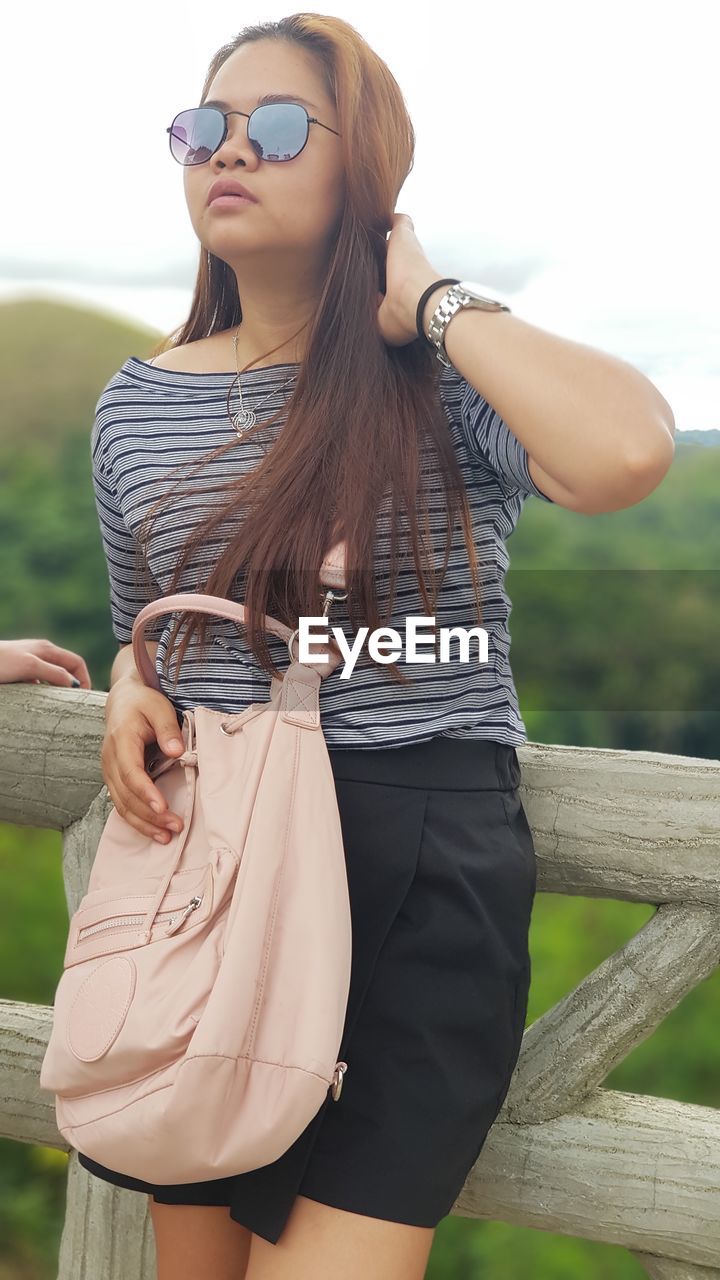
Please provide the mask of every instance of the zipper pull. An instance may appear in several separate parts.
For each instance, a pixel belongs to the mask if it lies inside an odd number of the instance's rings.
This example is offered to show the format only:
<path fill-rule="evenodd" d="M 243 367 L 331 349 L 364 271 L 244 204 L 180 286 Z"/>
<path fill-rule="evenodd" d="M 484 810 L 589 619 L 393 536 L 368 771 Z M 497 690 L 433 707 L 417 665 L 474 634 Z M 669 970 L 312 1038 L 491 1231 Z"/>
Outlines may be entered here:
<path fill-rule="evenodd" d="M 203 900 L 202 896 L 194 895 L 184 909 L 173 921 L 163 936 L 166 937 L 175 933 L 182 925 L 192 912 L 198 908 Z"/>
<path fill-rule="evenodd" d="M 348 1063 L 341 1061 L 336 1064 L 331 1083 L 331 1089 L 333 1100 L 337 1102 L 340 1098 L 343 1086 L 344 1076 L 348 1069 Z"/>

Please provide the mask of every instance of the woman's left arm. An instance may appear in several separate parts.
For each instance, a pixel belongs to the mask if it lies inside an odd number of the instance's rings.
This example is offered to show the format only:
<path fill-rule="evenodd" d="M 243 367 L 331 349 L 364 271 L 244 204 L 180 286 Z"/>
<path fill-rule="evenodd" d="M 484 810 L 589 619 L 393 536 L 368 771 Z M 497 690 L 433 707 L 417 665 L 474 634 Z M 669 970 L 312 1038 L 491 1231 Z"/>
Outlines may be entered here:
<path fill-rule="evenodd" d="M 634 506 L 657 487 L 673 461 L 675 423 L 672 409 L 651 381 L 631 365 L 610 354 L 547 332 L 508 312 L 489 312 L 467 307 L 454 315 L 446 330 L 445 349 L 454 367 L 491 405 L 526 449 L 533 481 L 558 505 L 590 515 Z M 416 309 L 423 290 L 442 275 L 426 259 L 407 215 L 396 215 L 388 246 L 387 289 L 378 316 L 380 330 L 389 345 L 403 345 L 417 338 Z M 432 314 L 447 286 L 441 286 L 427 298 L 422 324 L 426 335 Z"/>

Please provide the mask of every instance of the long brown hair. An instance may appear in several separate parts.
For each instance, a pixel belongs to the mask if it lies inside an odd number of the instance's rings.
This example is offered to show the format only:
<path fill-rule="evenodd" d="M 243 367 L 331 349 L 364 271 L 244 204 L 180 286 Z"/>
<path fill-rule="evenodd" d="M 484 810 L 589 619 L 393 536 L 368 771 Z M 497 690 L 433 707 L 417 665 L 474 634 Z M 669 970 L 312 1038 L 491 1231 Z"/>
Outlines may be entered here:
<path fill-rule="evenodd" d="M 253 472 L 222 487 L 227 501 L 192 531 L 179 558 L 168 593 L 176 592 L 187 564 L 223 524 L 231 530 L 209 576 L 192 589 L 233 599 L 239 569 L 244 573 L 241 599 L 248 611 L 245 631 L 248 645 L 268 674 L 282 676 L 272 661 L 261 619 L 267 613 L 295 629 L 301 616 L 316 616 L 320 611 L 318 576 L 321 559 L 340 533 L 347 541 L 347 610 L 353 626 L 366 625 L 372 630 L 388 624 L 393 611 L 401 524 L 409 531 L 418 583 L 427 615 L 432 615 L 449 559 L 459 508 L 481 626 L 482 616 L 473 529 L 464 485 L 438 392 L 439 363 L 431 347 L 419 339 L 401 347 L 388 347 L 377 326 L 378 291 L 384 292 L 387 240 L 399 191 L 414 162 L 415 133 L 399 86 L 386 65 L 350 24 L 335 16 L 299 12 L 282 19 L 246 27 L 212 58 L 203 89 L 202 102 L 218 69 L 241 45 L 270 38 L 291 41 L 315 54 L 336 107 L 344 161 L 345 201 L 333 235 L 325 280 L 293 391 L 281 411 L 288 417 L 277 440 Z M 189 316 L 183 325 L 155 347 L 153 354 L 235 327 L 243 317 L 235 274 L 223 260 L 202 248 Z M 428 471 L 424 441 L 434 450 L 443 480 L 448 518 L 448 533 L 440 582 L 429 596 L 421 562 L 417 498 L 420 491 L 424 531 L 430 540 L 425 482 Z M 373 549 L 377 519 L 386 495 L 390 502 L 390 582 L 384 618 L 379 613 Z M 168 646 L 169 654 L 180 629 L 185 626 L 175 672 L 195 630 L 205 646 L 208 615 L 184 613 L 176 621 Z M 237 446 L 235 437 L 205 457 L 212 460 Z M 402 683 L 408 679 L 393 663 L 387 669 Z"/>

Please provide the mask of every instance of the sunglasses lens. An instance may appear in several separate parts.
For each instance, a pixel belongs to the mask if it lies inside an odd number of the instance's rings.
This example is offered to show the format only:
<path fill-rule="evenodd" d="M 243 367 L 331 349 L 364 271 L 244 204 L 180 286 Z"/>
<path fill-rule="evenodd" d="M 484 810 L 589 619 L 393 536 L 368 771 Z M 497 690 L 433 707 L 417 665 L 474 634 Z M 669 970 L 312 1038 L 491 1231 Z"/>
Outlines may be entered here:
<path fill-rule="evenodd" d="M 173 156 L 180 164 L 187 165 L 202 163 L 210 158 L 219 145 L 224 132 L 224 118 L 221 112 L 214 108 L 194 108 L 180 112 L 173 121 L 170 133 L 170 148 Z"/>
<path fill-rule="evenodd" d="M 306 112 L 298 103 L 264 104 L 254 110 L 248 123 L 248 138 L 259 158 L 275 162 L 290 160 L 301 152 L 308 137 L 308 118 Z M 199 107 L 180 112 L 173 121 L 170 132 L 170 148 L 175 159 L 184 166 L 206 162 L 220 145 L 224 131 L 224 117 L 220 110 L 210 107 Z"/>
<path fill-rule="evenodd" d="M 290 103 L 261 105 L 254 110 L 248 124 L 248 137 L 259 157 L 265 160 L 278 162 L 292 159 L 302 150 L 307 140 L 308 132 L 308 116 L 301 105 Z"/>

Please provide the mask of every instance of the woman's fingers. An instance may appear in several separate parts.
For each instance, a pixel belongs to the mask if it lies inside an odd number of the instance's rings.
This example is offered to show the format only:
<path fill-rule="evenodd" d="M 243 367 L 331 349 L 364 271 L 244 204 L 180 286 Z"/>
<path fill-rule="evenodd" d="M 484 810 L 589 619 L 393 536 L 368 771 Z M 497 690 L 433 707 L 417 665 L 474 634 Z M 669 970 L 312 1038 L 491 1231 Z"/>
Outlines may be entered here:
<path fill-rule="evenodd" d="M 153 836 L 161 832 L 167 841 L 167 830 L 176 832 L 182 829 L 183 824 L 180 817 L 168 810 L 165 798 L 149 777 L 144 766 L 146 739 L 145 735 L 126 725 L 116 730 L 110 729 L 103 745 L 103 762 L 106 781 L 114 804 L 120 815 L 145 834 Z"/>
<path fill-rule="evenodd" d="M 15 682 L 45 682 L 62 687 L 83 687 L 89 690 L 92 686 L 88 670 L 84 660 L 78 653 L 62 648 L 45 637 L 0 641 L 0 683 Z"/>
<path fill-rule="evenodd" d="M 64 666 L 57 665 L 33 655 L 28 655 L 28 669 L 31 673 L 28 678 L 38 682 L 45 682 L 60 687 L 77 688 L 82 687 L 78 677 L 74 677 Z M 84 687 L 90 688 L 89 679 Z"/>
<path fill-rule="evenodd" d="M 47 639 L 43 639 L 35 642 L 36 647 L 34 651 L 38 658 L 50 666 L 51 670 L 57 670 L 59 674 L 64 672 L 77 679 L 82 688 L 90 689 L 92 686 L 88 668 L 82 656 L 71 650 L 62 647 Z M 52 683 L 62 684 L 68 681 L 59 678 Z"/>

